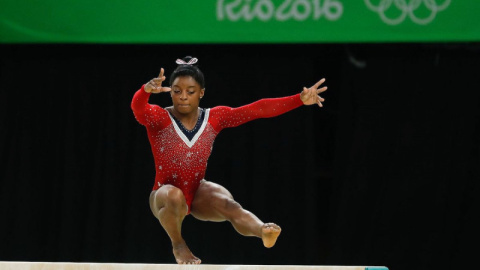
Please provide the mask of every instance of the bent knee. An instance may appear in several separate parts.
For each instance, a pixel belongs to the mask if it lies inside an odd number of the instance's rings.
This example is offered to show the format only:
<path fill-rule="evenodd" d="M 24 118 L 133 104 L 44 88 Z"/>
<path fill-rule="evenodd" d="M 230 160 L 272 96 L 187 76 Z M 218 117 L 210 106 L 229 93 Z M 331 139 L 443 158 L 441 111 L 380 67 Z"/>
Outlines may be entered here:
<path fill-rule="evenodd" d="M 213 204 L 212 206 L 216 208 L 218 210 L 224 213 L 228 213 L 235 210 L 240 209 L 242 209 L 242 206 L 236 201 L 233 198 L 225 196 L 221 196 L 223 197 L 218 198 L 211 203 Z"/>
<path fill-rule="evenodd" d="M 167 207 L 178 208 L 185 207 L 186 205 L 186 201 L 185 197 L 183 193 L 180 189 L 177 188 L 172 186 L 165 194 L 164 198 L 165 206 Z"/>
<path fill-rule="evenodd" d="M 239 203 L 232 198 L 227 198 L 225 204 L 226 204 L 226 208 L 229 209 L 241 209 L 242 207 Z"/>

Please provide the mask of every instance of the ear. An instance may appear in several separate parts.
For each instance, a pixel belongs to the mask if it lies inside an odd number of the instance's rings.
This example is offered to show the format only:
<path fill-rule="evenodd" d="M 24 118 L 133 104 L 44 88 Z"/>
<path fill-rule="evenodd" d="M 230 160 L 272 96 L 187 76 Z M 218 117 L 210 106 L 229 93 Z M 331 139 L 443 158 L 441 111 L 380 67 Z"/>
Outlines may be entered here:
<path fill-rule="evenodd" d="M 204 96 L 205 90 L 205 88 L 203 88 L 202 90 L 201 88 L 200 95 L 200 99 Z"/>

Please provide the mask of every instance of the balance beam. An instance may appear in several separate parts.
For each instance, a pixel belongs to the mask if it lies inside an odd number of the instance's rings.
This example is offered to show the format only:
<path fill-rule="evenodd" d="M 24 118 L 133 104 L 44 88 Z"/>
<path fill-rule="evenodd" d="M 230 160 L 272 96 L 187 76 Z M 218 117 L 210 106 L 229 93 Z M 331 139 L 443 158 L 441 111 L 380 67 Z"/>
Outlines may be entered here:
<path fill-rule="evenodd" d="M 0 269 L 3 270 L 388 270 L 388 268 L 383 266 L 308 266 L 286 265 L 207 265 L 209 264 L 191 265 L 165 264 L 131 264 L 109 263 L 79 263 L 57 262 L 0 262 Z"/>

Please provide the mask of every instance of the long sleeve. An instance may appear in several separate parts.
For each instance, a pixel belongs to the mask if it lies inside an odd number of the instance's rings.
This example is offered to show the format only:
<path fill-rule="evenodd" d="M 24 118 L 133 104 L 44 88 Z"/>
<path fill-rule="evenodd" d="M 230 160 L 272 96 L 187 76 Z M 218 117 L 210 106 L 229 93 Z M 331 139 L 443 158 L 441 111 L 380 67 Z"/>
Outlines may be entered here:
<path fill-rule="evenodd" d="M 219 132 L 224 128 L 235 127 L 250 121 L 260 118 L 268 118 L 277 116 L 299 107 L 304 104 L 303 103 L 300 98 L 300 94 L 279 98 L 268 98 L 259 100 L 250 104 L 235 108 L 224 106 L 213 107 L 210 112 L 212 125 L 217 132 Z"/>
<path fill-rule="evenodd" d="M 147 103 L 151 93 L 145 93 L 143 84 L 142 86 L 134 95 L 131 103 L 131 107 L 135 117 L 138 122 L 143 125 L 149 127 L 154 127 L 162 128 L 168 125 L 168 112 L 159 106 Z"/>

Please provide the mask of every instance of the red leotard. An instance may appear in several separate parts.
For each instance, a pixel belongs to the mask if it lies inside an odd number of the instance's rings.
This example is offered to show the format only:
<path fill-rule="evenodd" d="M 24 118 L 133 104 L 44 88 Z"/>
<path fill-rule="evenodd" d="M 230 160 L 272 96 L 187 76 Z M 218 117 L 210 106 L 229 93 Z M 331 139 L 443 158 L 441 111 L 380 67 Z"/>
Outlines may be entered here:
<path fill-rule="evenodd" d="M 220 106 L 205 110 L 205 116 L 198 131 L 190 141 L 182 132 L 168 111 L 156 105 L 152 105 L 147 102 L 151 94 L 144 92 L 144 84 L 141 89 L 136 92 L 131 103 L 131 107 L 138 122 L 146 127 L 154 158 L 156 170 L 156 175 L 153 190 L 158 190 L 162 185 L 169 184 L 181 189 L 185 197 L 190 212 L 193 199 L 200 182 L 204 178 L 208 159 L 211 153 L 215 137 L 223 128 L 234 127 L 255 119 L 273 117 L 285 113 L 304 104 L 298 94 L 289 97 L 263 99 L 241 107 L 235 108 Z"/>

